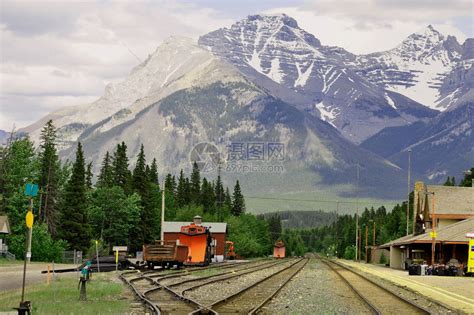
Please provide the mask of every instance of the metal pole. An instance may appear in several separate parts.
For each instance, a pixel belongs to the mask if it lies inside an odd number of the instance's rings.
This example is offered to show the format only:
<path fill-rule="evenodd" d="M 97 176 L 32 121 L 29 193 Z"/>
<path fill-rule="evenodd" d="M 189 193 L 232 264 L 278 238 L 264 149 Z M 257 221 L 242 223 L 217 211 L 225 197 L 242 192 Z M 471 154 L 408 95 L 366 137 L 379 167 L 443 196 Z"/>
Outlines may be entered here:
<path fill-rule="evenodd" d="M 27 256 L 28 256 L 30 252 L 29 253 L 28 248 L 25 252 L 25 255 L 23 273 L 22 288 L 21 303 L 25 302 L 24 301 L 24 297 L 26 280 L 26 268 L 28 259 Z M 25 247 L 29 248 L 28 247 L 28 244 L 31 244 L 29 239 L 31 236 L 30 231 L 31 233 L 31 229 L 29 227 L 28 230 L 26 234 L 27 237 Z"/>
<path fill-rule="evenodd" d="M 432 265 L 434 265 L 435 259 L 436 241 L 435 232 L 436 234 L 436 229 L 435 210 L 435 194 L 436 193 L 432 192 L 433 196 L 433 200 L 432 205 L 433 205 L 432 214 L 432 255 L 431 259 L 432 261 Z"/>
<path fill-rule="evenodd" d="M 356 235 L 355 242 L 356 244 L 355 261 L 358 261 L 359 255 L 358 246 L 359 248 L 359 235 L 358 237 L 359 232 L 358 215 L 358 200 L 359 202 L 358 195 L 358 190 L 357 192 L 356 205 Z M 360 188 L 359 187 L 359 165 L 357 165 L 357 190 Z"/>
<path fill-rule="evenodd" d="M 98 240 L 96 240 L 96 258 L 98 271 L 100 274 L 100 264 L 99 257 L 98 244 Z"/>
<path fill-rule="evenodd" d="M 410 185 L 411 165 L 411 149 L 408 149 L 408 181 L 407 200 L 407 204 L 406 223 L 406 235 L 410 234 L 409 233 L 409 222 L 410 204 Z"/>
<path fill-rule="evenodd" d="M 164 233 L 165 207 L 165 179 L 163 179 L 162 197 L 162 201 L 161 216 L 161 240 L 165 241 L 164 240 Z"/>
<path fill-rule="evenodd" d="M 28 241 L 27 254 L 26 258 L 29 263 L 31 260 L 31 255 L 32 237 L 32 228 L 29 228 L 28 231 Z M 30 207 L 29 211 L 33 212 L 33 200 L 34 199 L 30 198 Z"/>

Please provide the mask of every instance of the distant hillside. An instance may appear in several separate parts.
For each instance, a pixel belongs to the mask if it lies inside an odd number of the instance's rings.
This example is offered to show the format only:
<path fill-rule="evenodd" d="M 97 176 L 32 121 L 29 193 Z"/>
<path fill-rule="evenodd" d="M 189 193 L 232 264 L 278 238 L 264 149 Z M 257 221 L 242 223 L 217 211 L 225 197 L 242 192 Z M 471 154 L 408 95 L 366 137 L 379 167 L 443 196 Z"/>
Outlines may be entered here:
<path fill-rule="evenodd" d="M 282 226 L 286 229 L 293 228 L 315 228 L 321 226 L 329 225 L 336 221 L 336 212 L 310 211 L 278 211 L 280 212 L 265 213 L 263 216 L 266 218 L 276 215 L 279 215 L 282 222 Z"/>

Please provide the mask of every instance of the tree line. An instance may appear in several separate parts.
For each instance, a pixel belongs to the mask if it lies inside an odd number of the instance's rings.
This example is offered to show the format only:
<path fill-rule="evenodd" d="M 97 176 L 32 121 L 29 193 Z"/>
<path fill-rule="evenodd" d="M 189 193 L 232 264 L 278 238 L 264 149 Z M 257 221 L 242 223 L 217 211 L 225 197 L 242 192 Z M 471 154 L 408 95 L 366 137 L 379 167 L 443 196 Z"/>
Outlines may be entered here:
<path fill-rule="evenodd" d="M 35 149 L 34 145 L 27 137 L 11 139 L 6 146 L 0 148 L 0 213 L 6 214 L 10 221 L 12 233 L 6 237 L 10 251 L 18 257 L 23 258 L 26 227 L 24 221 L 29 199 L 24 194 L 25 183 L 35 183 L 39 185 L 40 193 L 34 199 L 35 224 L 33 230 L 33 260 L 60 261 L 61 252 L 65 249 L 74 249 L 92 253 L 96 239 L 107 253 L 113 245 L 128 245 L 131 252 L 141 250 L 143 244 L 152 242 L 160 237 L 161 206 L 162 190 L 160 186 L 157 161 L 153 158 L 151 163 L 147 163 L 144 146 L 140 148 L 135 165 L 131 168 L 125 142 L 117 144 L 114 153 L 107 152 L 102 160 L 99 173 L 94 184 L 93 164 L 86 161 L 81 143 L 77 144 L 74 162 L 61 162 L 58 155 L 57 140 L 57 131 L 52 121 L 48 121 L 41 132 L 39 149 Z M 220 174 L 214 181 L 201 176 L 198 166 L 195 162 L 188 178 L 182 169 L 177 176 L 170 173 L 164 176 L 164 191 L 166 203 L 165 221 L 191 221 L 195 215 L 201 215 L 205 221 L 228 221 L 230 233 L 229 238 L 236 242 L 237 253 L 246 256 L 266 255 L 271 247 L 267 221 L 245 213 L 245 200 L 238 180 L 235 184 L 232 192 L 224 186 Z"/>
<path fill-rule="evenodd" d="M 339 215 L 333 223 L 321 227 L 306 229 L 299 229 L 285 230 L 282 235 L 287 244 L 287 251 L 295 253 L 298 255 L 302 252 L 316 252 L 325 253 L 348 259 L 354 259 L 356 247 L 355 245 L 356 229 L 356 214 L 351 215 Z M 397 205 L 389 212 L 383 205 L 375 210 L 372 206 L 370 209 L 366 208 L 359 214 L 357 219 L 360 231 L 361 249 L 361 259 L 365 259 L 366 230 L 367 228 L 367 243 L 369 246 L 374 245 L 381 245 L 406 235 L 406 219 L 407 201 Z M 474 172 L 474 168 L 470 168 L 471 174 L 465 174 L 459 184 L 460 187 L 472 187 L 472 180 Z M 447 186 L 455 186 L 455 181 L 454 177 L 448 177 L 444 185 Z M 410 232 L 413 221 L 413 207 L 410 207 L 409 222 Z M 409 198 L 412 205 L 414 195 L 412 191 Z"/>

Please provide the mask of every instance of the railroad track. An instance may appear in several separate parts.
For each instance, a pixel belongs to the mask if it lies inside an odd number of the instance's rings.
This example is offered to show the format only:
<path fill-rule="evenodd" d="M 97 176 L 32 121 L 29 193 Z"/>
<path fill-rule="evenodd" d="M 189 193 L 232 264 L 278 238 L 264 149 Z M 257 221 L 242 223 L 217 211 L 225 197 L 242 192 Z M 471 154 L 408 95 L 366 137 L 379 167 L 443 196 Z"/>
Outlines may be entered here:
<path fill-rule="evenodd" d="M 308 259 L 299 259 L 293 261 L 283 268 L 240 290 L 230 295 L 209 304 L 204 307 L 191 313 L 192 314 L 255 314 L 269 301 L 307 264 Z"/>
<path fill-rule="evenodd" d="M 257 272 L 267 268 L 269 268 L 285 263 L 281 261 L 270 261 L 268 262 L 260 263 L 255 265 L 247 266 L 211 275 L 194 278 L 186 279 L 168 284 L 168 286 L 182 293 L 199 288 L 203 286 L 218 282 L 223 281 L 248 274 Z M 160 279 L 157 281 L 161 283 L 162 279 Z"/>
<path fill-rule="evenodd" d="M 327 259 L 320 259 L 324 263 L 339 276 L 364 303 L 372 313 L 377 314 L 430 314 L 430 312 L 422 307 L 382 286 L 373 280 L 361 275 L 341 264 Z"/>
<path fill-rule="evenodd" d="M 202 308 L 204 306 L 193 300 L 188 298 L 187 298 L 167 287 L 161 285 L 147 275 L 142 275 L 138 277 L 133 277 L 134 273 L 130 272 L 125 272 L 120 275 L 120 278 L 131 287 L 134 292 L 139 299 L 152 314 L 186 314 L 191 313 Z M 132 278 L 128 277 L 132 274 Z"/>
<path fill-rule="evenodd" d="M 129 271 L 121 274 L 120 277 L 125 283 L 129 285 L 144 305 L 154 314 L 187 314 L 206 308 L 198 302 L 167 286 L 159 282 L 165 279 L 180 277 L 184 277 L 190 274 L 190 272 L 175 272 L 170 274 L 163 274 L 158 272 L 159 276 L 155 275 L 150 272 Z M 256 272 L 262 268 L 278 264 L 280 262 L 261 260 L 254 266 L 245 266 L 249 263 L 241 263 L 222 266 L 218 266 L 224 269 L 235 267 L 239 269 L 213 275 L 191 279 L 185 279 L 173 284 L 175 286 L 185 283 L 200 281 L 222 281 L 226 279 L 234 277 L 236 272 L 238 276 L 244 273 Z M 217 268 L 217 266 L 212 267 L 194 268 L 191 272 L 195 272 L 204 270 Z M 221 277 L 220 279 L 216 279 L 208 280 L 215 277 Z M 206 314 L 215 314 L 212 310 Z M 233 274 L 233 275 L 222 278 L 223 276 Z"/>

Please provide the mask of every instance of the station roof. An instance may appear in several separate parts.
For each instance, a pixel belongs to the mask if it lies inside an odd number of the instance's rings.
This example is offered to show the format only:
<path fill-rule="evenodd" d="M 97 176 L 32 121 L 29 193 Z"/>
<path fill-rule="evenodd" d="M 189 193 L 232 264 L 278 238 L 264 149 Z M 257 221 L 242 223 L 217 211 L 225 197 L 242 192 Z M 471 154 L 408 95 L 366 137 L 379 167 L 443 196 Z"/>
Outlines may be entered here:
<path fill-rule="evenodd" d="M 463 243 L 468 244 L 469 240 L 465 235 L 470 232 L 474 232 L 474 218 L 464 220 L 460 221 L 441 228 L 436 229 L 436 242 L 440 242 L 456 244 Z M 398 246 L 416 243 L 431 243 L 432 241 L 430 235 L 431 229 L 428 229 L 425 233 L 418 235 L 408 235 L 379 246 L 381 248 L 388 248 L 391 246 Z"/>
<path fill-rule="evenodd" d="M 474 188 L 470 187 L 442 186 L 438 185 L 427 185 L 427 192 L 434 193 L 435 203 L 435 215 L 461 215 L 467 218 L 467 217 L 474 216 Z M 432 208 L 433 195 L 429 193 L 428 197 L 429 201 L 428 205 L 430 208 L 430 212 L 432 212 L 431 206 Z"/>
<path fill-rule="evenodd" d="M 164 233 L 178 233 L 181 231 L 181 227 L 184 226 L 189 225 L 193 222 L 181 221 L 165 221 L 163 227 Z M 211 233 L 226 233 L 227 231 L 227 223 L 217 222 L 202 222 L 202 224 L 200 225 L 210 228 Z"/>
<path fill-rule="evenodd" d="M 9 221 L 7 216 L 0 216 L 0 234 L 9 234 L 10 232 L 10 228 Z"/>

